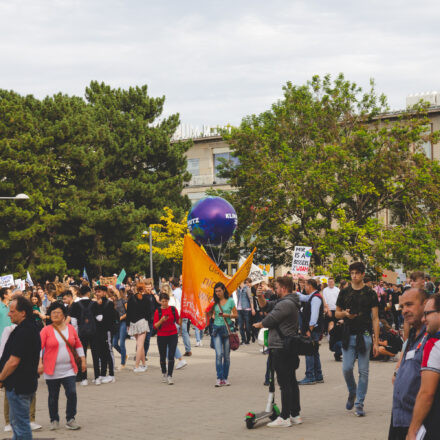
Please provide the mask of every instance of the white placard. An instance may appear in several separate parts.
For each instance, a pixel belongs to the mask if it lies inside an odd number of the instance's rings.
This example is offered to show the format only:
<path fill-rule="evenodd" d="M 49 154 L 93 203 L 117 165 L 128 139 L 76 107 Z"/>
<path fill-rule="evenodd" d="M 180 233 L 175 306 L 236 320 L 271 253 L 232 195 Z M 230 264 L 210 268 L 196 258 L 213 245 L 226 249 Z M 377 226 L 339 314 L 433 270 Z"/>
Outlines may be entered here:
<path fill-rule="evenodd" d="M 307 275 L 308 273 L 312 251 L 312 247 L 302 246 L 296 246 L 293 253 L 292 268 L 292 273 L 299 275 Z"/>
<path fill-rule="evenodd" d="M 14 278 L 12 274 L 8 275 L 2 276 L 0 278 L 0 286 L 1 288 L 8 287 L 13 287 L 14 285 Z"/>

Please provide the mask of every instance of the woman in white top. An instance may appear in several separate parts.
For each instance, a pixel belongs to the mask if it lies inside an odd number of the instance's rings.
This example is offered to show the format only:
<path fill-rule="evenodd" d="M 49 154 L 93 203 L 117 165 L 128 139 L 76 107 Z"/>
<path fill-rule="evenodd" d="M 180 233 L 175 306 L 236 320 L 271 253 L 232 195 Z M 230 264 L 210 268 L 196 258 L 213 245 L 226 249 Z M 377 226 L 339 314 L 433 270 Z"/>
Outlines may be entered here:
<path fill-rule="evenodd" d="M 41 349 L 40 362 L 38 370 L 39 374 L 43 373 L 48 387 L 49 396 L 48 400 L 51 423 L 50 429 L 55 431 L 59 426 L 58 402 L 60 387 L 63 385 L 67 399 L 66 414 L 66 428 L 74 430 L 81 428 L 75 421 L 77 406 L 76 381 L 76 375 L 79 369 L 74 357 L 80 357 L 81 361 L 81 369 L 84 373 L 86 369 L 86 364 L 84 352 L 82 345 L 75 329 L 72 325 L 66 323 L 66 310 L 61 302 L 55 302 L 50 305 L 48 311 L 52 324 L 47 326 L 40 332 L 41 342 Z"/>

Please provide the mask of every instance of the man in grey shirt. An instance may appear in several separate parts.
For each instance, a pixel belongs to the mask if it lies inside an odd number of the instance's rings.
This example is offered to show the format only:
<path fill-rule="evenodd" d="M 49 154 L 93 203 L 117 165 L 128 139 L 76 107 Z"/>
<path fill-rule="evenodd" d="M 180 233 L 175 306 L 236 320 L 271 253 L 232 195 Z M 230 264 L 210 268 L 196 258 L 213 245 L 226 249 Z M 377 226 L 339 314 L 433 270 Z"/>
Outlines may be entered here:
<path fill-rule="evenodd" d="M 274 301 L 268 301 L 265 299 L 261 285 L 257 287 L 257 298 L 262 311 L 268 313 L 260 323 L 253 324 L 257 328 L 269 328 L 268 344 L 272 365 L 276 373 L 281 392 L 282 410 L 280 415 L 275 421 L 268 423 L 268 427 L 288 427 L 294 424 L 298 424 L 302 423 L 300 415 L 300 401 L 298 384 L 296 378 L 296 370 L 299 365 L 299 359 L 297 355 L 293 354 L 284 348 L 283 336 L 292 336 L 298 334 L 298 313 L 300 305 L 299 299 L 297 294 L 293 292 L 294 288 L 292 277 L 278 277 L 276 281 L 276 292 L 278 299 Z"/>

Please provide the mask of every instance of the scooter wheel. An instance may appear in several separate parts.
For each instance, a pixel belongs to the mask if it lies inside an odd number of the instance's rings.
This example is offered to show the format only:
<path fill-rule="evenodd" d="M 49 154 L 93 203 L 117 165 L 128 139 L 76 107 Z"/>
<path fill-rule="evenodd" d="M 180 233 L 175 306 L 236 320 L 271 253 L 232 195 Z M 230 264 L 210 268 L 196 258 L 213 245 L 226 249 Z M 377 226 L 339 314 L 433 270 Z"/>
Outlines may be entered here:
<path fill-rule="evenodd" d="M 247 418 L 246 421 L 246 425 L 247 429 L 252 429 L 254 426 L 255 422 L 253 418 Z"/>

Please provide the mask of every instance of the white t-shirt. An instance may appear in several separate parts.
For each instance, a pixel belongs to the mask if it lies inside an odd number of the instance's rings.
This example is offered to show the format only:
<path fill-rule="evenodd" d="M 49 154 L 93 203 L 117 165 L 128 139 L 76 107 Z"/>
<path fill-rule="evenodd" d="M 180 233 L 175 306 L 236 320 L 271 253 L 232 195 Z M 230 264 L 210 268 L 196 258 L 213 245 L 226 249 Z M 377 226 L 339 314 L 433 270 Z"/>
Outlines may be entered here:
<path fill-rule="evenodd" d="M 175 306 L 177 309 L 180 316 L 181 309 L 181 305 L 182 289 L 179 287 L 174 290 L 173 289 L 173 294 L 175 301 Z"/>
<path fill-rule="evenodd" d="M 340 291 L 338 287 L 334 286 L 333 288 L 327 287 L 323 290 L 323 295 L 329 309 L 330 310 L 336 310 L 336 304 L 338 296 Z"/>

